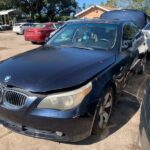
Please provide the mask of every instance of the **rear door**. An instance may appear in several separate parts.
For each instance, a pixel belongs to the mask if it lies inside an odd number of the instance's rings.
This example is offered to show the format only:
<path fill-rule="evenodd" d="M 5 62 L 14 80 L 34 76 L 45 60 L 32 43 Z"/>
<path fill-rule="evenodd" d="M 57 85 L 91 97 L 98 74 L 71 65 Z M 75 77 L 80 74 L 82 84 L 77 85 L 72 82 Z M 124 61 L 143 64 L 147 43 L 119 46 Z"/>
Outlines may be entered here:
<path fill-rule="evenodd" d="M 136 39 L 135 41 L 135 38 L 139 31 L 137 27 L 135 31 L 135 29 L 130 22 L 128 23 L 126 23 L 123 25 L 121 37 L 121 49 L 119 55 L 116 57 L 118 62 L 115 79 L 117 87 L 120 92 L 125 86 L 127 81 L 132 74 L 131 75 L 131 70 L 134 69 L 135 66 L 138 61 L 139 54 L 138 49 L 138 44 Z"/>
<path fill-rule="evenodd" d="M 128 58 L 128 61 L 131 66 L 130 65 L 130 70 L 136 69 L 135 68 L 136 66 L 140 60 L 139 59 L 139 47 L 143 44 L 144 40 L 144 36 L 142 36 L 140 31 L 137 26 L 132 23 L 129 23 L 124 26 L 123 34 L 122 47 L 122 51 L 124 54 L 125 52 Z"/>

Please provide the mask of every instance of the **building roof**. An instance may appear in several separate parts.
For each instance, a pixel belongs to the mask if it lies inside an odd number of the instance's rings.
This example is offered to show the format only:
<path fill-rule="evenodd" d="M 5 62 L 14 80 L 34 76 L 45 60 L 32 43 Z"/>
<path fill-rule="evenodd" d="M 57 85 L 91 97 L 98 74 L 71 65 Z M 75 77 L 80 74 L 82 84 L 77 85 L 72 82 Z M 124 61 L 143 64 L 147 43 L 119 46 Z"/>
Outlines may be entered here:
<path fill-rule="evenodd" d="M 8 9 L 10 10 L 6 10 L 0 11 L 0 15 L 8 15 L 10 13 L 18 11 L 15 9 Z"/>
<path fill-rule="evenodd" d="M 76 14 L 75 17 L 77 17 L 86 12 L 93 8 L 98 8 L 104 11 L 109 11 L 113 9 L 111 8 L 110 10 L 110 8 L 97 5 L 93 5 L 89 7 L 88 8 Z"/>

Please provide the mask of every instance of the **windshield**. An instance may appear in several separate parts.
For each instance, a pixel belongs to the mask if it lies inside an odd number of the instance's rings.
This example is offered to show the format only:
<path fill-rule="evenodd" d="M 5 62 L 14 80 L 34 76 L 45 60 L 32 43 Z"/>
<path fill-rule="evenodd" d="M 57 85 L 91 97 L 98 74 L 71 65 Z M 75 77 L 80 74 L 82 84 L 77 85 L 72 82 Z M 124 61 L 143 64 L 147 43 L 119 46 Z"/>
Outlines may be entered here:
<path fill-rule="evenodd" d="M 19 26 L 23 25 L 18 23 L 13 26 Z"/>
<path fill-rule="evenodd" d="M 43 28 L 47 26 L 44 24 L 34 24 L 33 27 L 38 28 Z"/>
<path fill-rule="evenodd" d="M 59 23 L 55 24 L 55 25 L 57 29 L 61 27 L 63 24 L 62 23 Z"/>
<path fill-rule="evenodd" d="M 112 49 L 114 46 L 116 41 L 117 31 L 117 25 L 113 24 L 109 24 L 93 23 L 74 23 L 72 24 L 68 24 L 57 33 L 48 41 L 47 45 L 54 46 L 77 47 L 81 48 L 94 49 Z"/>

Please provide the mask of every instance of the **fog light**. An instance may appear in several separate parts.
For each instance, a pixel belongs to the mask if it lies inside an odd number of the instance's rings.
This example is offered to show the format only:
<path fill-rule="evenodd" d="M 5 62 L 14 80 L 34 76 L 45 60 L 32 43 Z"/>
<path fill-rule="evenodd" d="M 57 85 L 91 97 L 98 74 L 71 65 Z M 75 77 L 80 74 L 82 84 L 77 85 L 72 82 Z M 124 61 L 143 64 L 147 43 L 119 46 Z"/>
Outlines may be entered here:
<path fill-rule="evenodd" d="M 58 131 L 56 131 L 56 135 L 61 137 L 62 135 L 63 137 L 63 133 Z"/>

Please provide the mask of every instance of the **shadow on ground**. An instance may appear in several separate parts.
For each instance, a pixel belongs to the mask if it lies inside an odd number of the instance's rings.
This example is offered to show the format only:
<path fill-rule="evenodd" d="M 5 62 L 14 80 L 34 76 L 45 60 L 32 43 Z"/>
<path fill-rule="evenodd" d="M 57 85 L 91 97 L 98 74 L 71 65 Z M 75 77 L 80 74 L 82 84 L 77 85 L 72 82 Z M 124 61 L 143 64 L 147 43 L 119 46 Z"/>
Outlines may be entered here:
<path fill-rule="evenodd" d="M 115 107 L 114 108 L 110 121 L 106 129 L 102 131 L 101 135 L 93 135 L 91 136 L 87 139 L 83 141 L 76 143 L 78 145 L 89 145 L 100 141 L 106 138 L 118 130 L 128 122 L 138 110 L 140 106 L 140 103 L 135 97 L 128 94 L 122 94 L 119 99 L 119 97 L 118 96 L 118 101 Z"/>
<path fill-rule="evenodd" d="M 100 141 L 106 138 L 117 131 L 118 130 L 126 124 L 135 114 L 138 110 L 140 106 L 140 103 L 144 95 L 144 92 L 146 81 L 149 75 L 147 74 L 143 74 L 145 75 L 137 75 L 135 76 L 131 79 L 126 87 L 126 89 L 118 96 L 117 97 L 117 102 L 115 106 L 109 123 L 106 129 L 102 131 L 101 135 L 93 135 L 91 136 L 87 139 L 83 141 L 76 143 L 78 145 L 89 145 Z"/>

